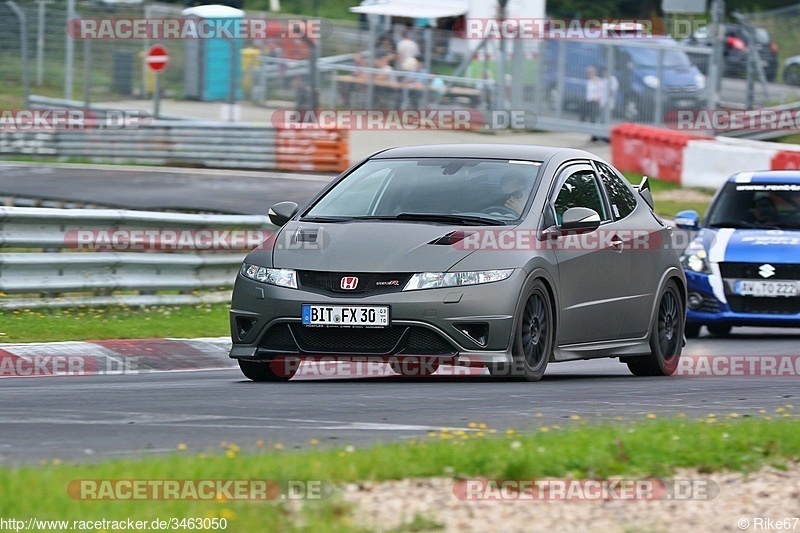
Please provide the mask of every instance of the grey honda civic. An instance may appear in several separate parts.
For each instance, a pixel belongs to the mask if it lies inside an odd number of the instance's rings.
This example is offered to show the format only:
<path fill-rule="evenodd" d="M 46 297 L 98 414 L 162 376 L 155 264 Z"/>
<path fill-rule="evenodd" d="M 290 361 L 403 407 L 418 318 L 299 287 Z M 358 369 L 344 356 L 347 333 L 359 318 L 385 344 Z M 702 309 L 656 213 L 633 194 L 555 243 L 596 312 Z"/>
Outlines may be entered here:
<path fill-rule="evenodd" d="M 539 146 L 492 144 L 457 144 L 394 148 L 375 153 L 336 178 L 303 207 L 285 201 L 270 207 L 269 218 L 280 230 L 246 257 L 235 283 L 230 314 L 233 346 L 230 352 L 247 378 L 258 382 L 291 380 L 302 361 L 329 358 L 337 362 L 356 358 L 386 361 L 398 374 L 422 376 L 435 373 L 441 364 L 488 368 L 490 375 L 539 381 L 549 363 L 603 357 L 619 358 L 637 376 L 671 375 L 676 369 L 684 342 L 686 280 L 668 227 L 655 213 L 647 178 L 635 189 L 612 166 L 586 151 Z"/>

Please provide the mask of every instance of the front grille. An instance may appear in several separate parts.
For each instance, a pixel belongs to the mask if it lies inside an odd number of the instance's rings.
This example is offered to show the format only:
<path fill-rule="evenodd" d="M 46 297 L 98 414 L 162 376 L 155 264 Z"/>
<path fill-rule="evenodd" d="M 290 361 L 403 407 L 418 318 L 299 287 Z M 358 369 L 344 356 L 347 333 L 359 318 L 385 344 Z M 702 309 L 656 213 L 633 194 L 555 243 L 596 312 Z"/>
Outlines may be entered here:
<path fill-rule="evenodd" d="M 392 352 L 397 345 L 406 328 L 399 326 L 392 326 L 385 328 L 353 328 L 331 327 L 310 327 L 302 325 L 294 324 L 290 326 L 299 346 L 305 352 L 334 353 L 363 353 L 384 354 Z"/>
<path fill-rule="evenodd" d="M 435 332 L 426 328 L 416 327 L 412 327 L 409 332 L 404 352 L 410 354 L 420 355 L 454 353 L 453 347 L 443 338 Z"/>
<path fill-rule="evenodd" d="M 264 336 L 260 344 L 260 347 L 271 350 L 282 350 L 296 352 L 297 350 L 297 346 L 287 324 L 279 324 L 271 327 L 269 329 Z"/>
<path fill-rule="evenodd" d="M 362 354 L 385 355 L 397 354 L 412 355 L 453 355 L 458 352 L 449 342 L 435 331 L 419 326 L 392 326 L 385 328 L 310 327 L 295 323 L 276 325 L 270 328 L 264 336 L 259 346 L 261 349 L 289 353 L 305 352 L 311 354 Z"/>
<path fill-rule="evenodd" d="M 367 295 L 392 293 L 401 291 L 410 278 L 412 274 L 408 273 L 360 273 L 305 271 L 298 271 L 299 288 L 309 291 L 336 297 L 346 297 L 356 295 L 362 296 Z M 358 278 L 356 289 L 341 289 L 342 277 L 351 276 Z"/>
<path fill-rule="evenodd" d="M 744 279 L 757 279 L 762 280 L 767 279 L 772 280 L 800 280 L 800 264 L 751 263 L 719 262 L 720 272 L 723 278 Z M 759 273 L 759 270 L 763 264 L 770 264 L 775 270 L 775 274 L 767 278 L 762 277 Z"/>
<path fill-rule="evenodd" d="M 761 313 L 766 314 L 789 315 L 800 313 L 800 298 L 777 298 L 728 295 L 728 304 L 732 311 L 740 313 Z"/>

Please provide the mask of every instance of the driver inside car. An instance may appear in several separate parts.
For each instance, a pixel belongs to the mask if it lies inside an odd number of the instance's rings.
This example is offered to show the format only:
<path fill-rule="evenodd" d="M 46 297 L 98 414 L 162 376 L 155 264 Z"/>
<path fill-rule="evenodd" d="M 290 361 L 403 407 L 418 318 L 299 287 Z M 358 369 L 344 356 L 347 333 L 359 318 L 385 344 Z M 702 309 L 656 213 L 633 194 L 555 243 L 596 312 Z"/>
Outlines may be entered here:
<path fill-rule="evenodd" d="M 526 191 L 528 187 L 527 178 L 523 172 L 512 170 L 504 175 L 501 181 L 502 194 L 508 198 L 504 201 L 504 206 L 514 211 L 518 214 L 521 214 L 527 201 Z"/>
<path fill-rule="evenodd" d="M 777 210 L 775 203 L 769 196 L 761 196 L 754 199 L 751 210 L 753 221 L 757 224 L 772 224 L 776 222 Z"/>

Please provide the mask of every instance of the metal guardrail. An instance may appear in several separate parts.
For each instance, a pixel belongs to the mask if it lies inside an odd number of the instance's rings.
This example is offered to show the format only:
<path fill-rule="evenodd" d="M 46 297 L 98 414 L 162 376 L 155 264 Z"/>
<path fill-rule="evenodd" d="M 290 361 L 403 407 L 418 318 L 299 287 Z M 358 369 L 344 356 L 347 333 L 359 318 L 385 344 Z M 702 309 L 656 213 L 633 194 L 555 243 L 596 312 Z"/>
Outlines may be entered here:
<path fill-rule="evenodd" d="M 237 272 L 246 253 L 264 235 L 276 229 L 266 216 L 206 215 L 136 211 L 0 207 L 0 247 L 13 248 L 13 252 L 0 254 L 0 292 L 7 296 L 0 301 L 0 308 L 53 307 L 118 304 L 136 305 L 181 304 L 227 301 Z M 248 238 L 219 240 L 226 245 L 207 252 L 209 240 L 176 241 L 172 251 L 163 251 L 163 242 L 147 250 L 137 251 L 130 245 L 135 231 L 148 232 L 160 239 L 170 232 L 193 236 L 199 232 L 229 234 L 236 229 Z M 82 246 L 77 232 L 90 236 L 114 235 L 114 243 L 95 238 L 91 245 Z"/>
<path fill-rule="evenodd" d="M 92 106 L 87 111 L 79 102 L 35 96 L 31 99 L 31 107 L 41 109 L 79 109 L 92 115 L 82 127 L 64 128 L 0 129 L 0 154 L 26 155 L 85 159 L 97 163 L 120 163 L 170 165 L 187 165 L 196 167 L 341 172 L 349 166 L 349 136 L 347 131 L 328 129 L 322 132 L 297 128 L 185 119 L 153 120 L 146 113 L 134 118 L 123 127 L 118 124 L 122 110 Z M 111 122 L 106 122 L 106 115 L 116 113 Z"/>
<path fill-rule="evenodd" d="M 186 120 L 143 120 L 120 127 L 107 125 L 101 118 L 104 111 L 90 110 L 97 113 L 102 128 L 89 123 L 83 127 L 67 128 L 0 129 L 0 154 L 86 159 L 95 163 L 121 163 L 167 165 L 187 165 L 196 167 L 341 172 L 349 166 L 349 132 L 335 129 L 318 130 L 301 128 L 264 126 L 214 121 Z M 66 109 L 75 108 L 73 101 L 53 101 L 53 108 Z"/>
<path fill-rule="evenodd" d="M 277 162 L 277 134 L 275 128 L 199 121 L 158 121 L 147 125 L 140 125 L 136 128 L 71 130 L 65 129 L 38 131 L 0 130 L 0 154 L 18 154 L 84 158 L 94 162 L 124 162 L 161 165 L 172 164 L 185 164 L 210 167 L 261 169 L 275 169 Z"/>
<path fill-rule="evenodd" d="M 91 111 L 99 118 L 104 118 L 110 114 L 118 114 L 125 111 L 117 108 L 112 108 L 90 103 L 88 108 L 84 102 L 59 98 L 47 97 L 39 95 L 30 95 L 28 101 L 28 108 L 33 109 L 69 109 L 87 111 Z M 162 113 L 158 116 L 165 120 L 184 120 L 184 117 L 166 115 Z M 136 111 L 143 117 L 147 117 L 151 114 L 143 109 Z M 148 107 L 151 102 L 143 102 L 143 107 Z"/>

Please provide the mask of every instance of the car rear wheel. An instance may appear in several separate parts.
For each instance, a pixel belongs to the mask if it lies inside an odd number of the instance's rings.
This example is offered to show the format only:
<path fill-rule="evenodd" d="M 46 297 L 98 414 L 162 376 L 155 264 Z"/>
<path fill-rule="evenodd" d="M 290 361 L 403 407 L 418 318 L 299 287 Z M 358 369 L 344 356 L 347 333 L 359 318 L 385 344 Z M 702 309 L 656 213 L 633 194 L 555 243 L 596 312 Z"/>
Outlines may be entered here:
<path fill-rule="evenodd" d="M 256 382 L 280 382 L 290 380 L 296 373 L 300 364 L 293 359 L 280 357 L 270 361 L 250 361 L 239 359 L 238 362 L 241 370 L 245 377 Z"/>
<path fill-rule="evenodd" d="M 555 329 L 552 306 L 552 300 L 543 280 L 537 279 L 530 286 L 526 292 L 525 302 L 517 318 L 513 344 L 513 361 L 512 365 L 504 364 L 490 365 L 489 370 L 492 376 L 501 377 L 519 377 L 531 381 L 539 381 L 544 374 L 554 347 Z"/>
<path fill-rule="evenodd" d="M 402 359 L 394 359 L 390 360 L 389 365 L 394 372 L 405 377 L 428 377 L 434 374 L 440 366 L 438 362 L 428 360 L 413 358 L 406 358 Z"/>
<path fill-rule="evenodd" d="M 677 367 L 681 352 L 683 340 L 685 309 L 676 283 L 670 279 L 662 290 L 651 330 L 650 341 L 651 352 L 649 355 L 631 358 L 626 361 L 629 369 L 635 376 L 661 376 L 673 374 Z"/>

